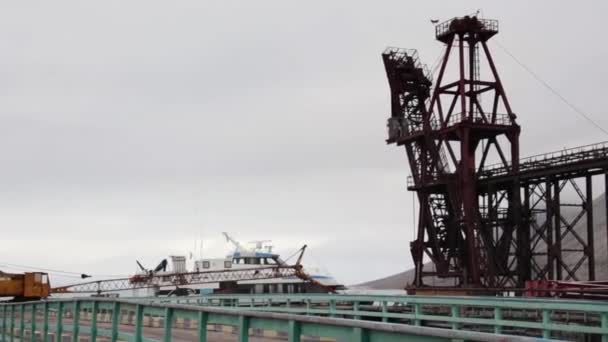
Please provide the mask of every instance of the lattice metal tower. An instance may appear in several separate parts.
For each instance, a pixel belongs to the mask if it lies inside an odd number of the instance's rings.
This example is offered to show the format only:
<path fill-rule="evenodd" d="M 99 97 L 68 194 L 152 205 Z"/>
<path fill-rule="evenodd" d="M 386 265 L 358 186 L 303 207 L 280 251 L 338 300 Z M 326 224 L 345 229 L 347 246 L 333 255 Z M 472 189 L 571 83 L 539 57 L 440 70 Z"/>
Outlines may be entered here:
<path fill-rule="evenodd" d="M 523 233 L 519 182 L 516 176 L 519 172 L 519 135 L 520 131 L 486 42 L 498 32 L 498 21 L 472 17 L 453 18 L 436 26 L 436 39 L 446 45 L 436 83 L 432 88 L 432 77 L 421 63 L 415 50 L 389 48 L 382 54 L 391 90 L 391 117 L 388 122 L 389 136 L 388 143 L 404 146 L 410 163 L 412 179 L 408 189 L 416 191 L 420 205 L 419 219 L 416 238 L 411 244 L 411 250 L 416 269 L 415 286 L 423 286 L 425 277 L 439 277 L 452 279 L 451 285 L 477 287 L 498 287 L 522 285 L 523 281 L 530 278 L 530 259 L 529 234 Z M 515 176 L 511 180 L 512 185 L 498 189 L 477 189 L 478 179 L 490 162 L 497 162 L 509 174 Z M 433 265 L 425 265 L 425 256 Z M 479 47 L 483 53 L 480 57 Z"/>

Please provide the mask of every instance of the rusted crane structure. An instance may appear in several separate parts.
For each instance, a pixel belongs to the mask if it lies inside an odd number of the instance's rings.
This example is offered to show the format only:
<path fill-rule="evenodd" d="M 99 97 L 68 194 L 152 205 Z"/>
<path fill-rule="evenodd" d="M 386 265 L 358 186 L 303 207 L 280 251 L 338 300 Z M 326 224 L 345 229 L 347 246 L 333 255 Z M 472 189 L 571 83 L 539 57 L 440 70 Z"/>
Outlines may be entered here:
<path fill-rule="evenodd" d="M 428 284 L 424 278 L 442 278 L 444 283 L 451 286 L 477 288 L 506 288 L 523 287 L 526 281 L 535 279 L 580 281 L 595 279 L 595 263 L 592 177 L 603 174 L 608 181 L 608 144 L 598 144 L 520 159 L 519 142 L 520 128 L 488 46 L 488 41 L 498 33 L 498 21 L 467 16 L 453 19 L 436 26 L 436 39 L 445 45 L 436 80 L 420 61 L 416 50 L 387 48 L 382 55 L 391 91 L 391 115 L 388 121 L 388 143 L 404 147 L 410 165 L 411 177 L 407 188 L 416 193 L 419 204 L 417 235 L 410 247 L 416 270 L 413 286 L 420 288 Z M 586 219 L 585 235 L 573 228 Z M 573 193 L 564 204 L 559 197 L 566 191 Z M 560 212 L 563 207 L 570 207 L 569 216 Z M 568 246 L 561 245 L 568 237 Z"/>

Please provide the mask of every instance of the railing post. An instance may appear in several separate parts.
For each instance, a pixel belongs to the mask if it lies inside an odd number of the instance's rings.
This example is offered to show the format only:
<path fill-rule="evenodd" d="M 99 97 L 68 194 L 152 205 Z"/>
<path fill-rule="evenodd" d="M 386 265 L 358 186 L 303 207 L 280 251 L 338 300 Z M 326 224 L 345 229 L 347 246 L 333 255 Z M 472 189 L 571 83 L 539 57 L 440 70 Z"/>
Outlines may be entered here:
<path fill-rule="evenodd" d="M 135 333 L 134 338 L 135 342 L 141 342 L 142 340 L 143 324 L 143 312 L 144 306 L 140 304 L 137 304 L 136 307 L 135 311 L 136 315 L 135 320 Z"/>
<path fill-rule="evenodd" d="M 301 340 L 301 326 L 300 322 L 290 320 L 288 324 L 289 328 L 288 335 L 288 341 L 291 342 L 300 342 Z"/>
<path fill-rule="evenodd" d="M 49 304 L 46 300 L 43 304 L 43 325 L 41 335 L 41 339 L 43 342 L 47 342 L 48 340 L 48 334 L 49 308 Z"/>
<path fill-rule="evenodd" d="M 542 337 L 546 339 L 549 339 L 551 335 L 551 331 L 547 328 L 550 323 L 550 311 L 546 309 L 542 311 Z"/>
<path fill-rule="evenodd" d="M 198 316 L 198 330 L 199 342 L 207 342 L 207 330 L 208 314 L 207 312 L 199 311 Z"/>
<path fill-rule="evenodd" d="M 239 323 L 238 330 L 239 328 L 238 337 L 238 342 L 248 342 L 249 328 L 249 321 L 248 317 L 242 315 L 240 316 L 239 317 Z"/>
<path fill-rule="evenodd" d="M 172 338 L 173 316 L 173 309 L 171 308 L 167 308 L 165 309 L 164 318 L 164 330 L 163 341 L 166 342 L 171 342 Z"/>
<path fill-rule="evenodd" d="M 361 315 L 359 314 L 360 306 L 360 302 L 358 300 L 353 303 L 353 309 L 355 316 L 354 314 L 354 319 L 359 320 L 361 319 Z"/>
<path fill-rule="evenodd" d="M 601 315 L 601 327 L 604 331 L 601 336 L 601 338 L 602 342 L 608 342 L 608 331 L 607 333 L 608 327 L 608 312 L 602 312 Z"/>
<path fill-rule="evenodd" d="M 93 301 L 92 303 L 92 307 L 91 328 L 91 342 L 96 342 L 98 331 L 97 332 L 98 327 L 97 326 L 98 318 L 99 302 L 97 301 Z"/>
<path fill-rule="evenodd" d="M 353 329 L 353 341 L 356 342 L 368 342 L 370 341 L 369 336 L 369 332 L 365 329 L 358 327 Z"/>
<path fill-rule="evenodd" d="M 63 319 L 64 303 L 59 301 L 57 309 L 56 326 L 56 339 L 54 339 L 58 342 L 62 342 L 63 324 Z"/>
<path fill-rule="evenodd" d="M 388 322 L 388 312 L 387 303 L 386 301 L 382 301 L 381 303 L 382 315 L 382 322 Z"/>
<path fill-rule="evenodd" d="M 21 304 L 20 307 L 20 326 L 19 331 L 20 329 L 19 336 L 19 340 L 22 341 L 24 337 L 25 325 L 25 304 Z"/>
<path fill-rule="evenodd" d="M 334 299 L 330 299 L 329 304 L 330 304 L 330 308 L 329 313 L 330 313 L 330 317 L 335 317 L 336 315 L 336 300 Z"/>
<path fill-rule="evenodd" d="M 451 308 L 451 314 L 452 318 L 456 319 L 460 318 L 460 310 L 459 306 L 455 305 L 452 305 Z M 452 329 L 457 330 L 458 330 L 459 326 L 459 323 L 455 321 L 453 321 L 451 325 Z"/>
<path fill-rule="evenodd" d="M 494 333 L 497 334 L 501 334 L 502 332 L 502 327 L 501 322 L 503 317 L 502 316 L 502 309 L 499 307 L 495 307 L 494 310 L 494 322 L 495 320 L 494 327 Z"/>
<path fill-rule="evenodd" d="M 311 305 L 311 301 L 309 297 L 307 300 L 306 298 L 306 315 L 310 315 Z"/>
<path fill-rule="evenodd" d="M 1 341 L 4 342 L 6 341 L 6 330 L 7 322 L 6 318 L 7 314 L 7 305 L 5 304 L 3 305 L 2 306 L 2 329 L 2 333 L 1 337 L 2 337 Z"/>
<path fill-rule="evenodd" d="M 414 317 L 415 317 L 414 321 L 414 325 L 419 326 L 421 325 L 421 321 L 419 318 L 419 317 L 421 313 L 421 304 L 419 303 L 414 303 Z"/>
<path fill-rule="evenodd" d="M 79 336 L 79 329 L 80 313 L 80 309 L 81 305 L 79 300 L 75 300 L 73 304 L 73 318 L 72 316 L 73 321 L 72 338 L 72 342 L 78 342 Z"/>
<path fill-rule="evenodd" d="M 16 305 L 12 304 L 11 307 L 10 327 L 9 338 L 10 342 L 13 342 L 14 340 L 15 319 L 15 309 Z"/>
<path fill-rule="evenodd" d="M 116 342 L 118 338 L 118 328 L 120 321 L 120 304 L 119 302 L 115 302 L 113 306 L 112 315 L 111 339 L 112 342 Z"/>
<path fill-rule="evenodd" d="M 36 314 L 37 306 L 34 302 L 31 306 L 31 312 L 32 310 L 31 317 L 30 327 L 31 333 L 31 340 L 32 342 L 36 342 L 36 333 L 35 335 L 36 329 Z"/>

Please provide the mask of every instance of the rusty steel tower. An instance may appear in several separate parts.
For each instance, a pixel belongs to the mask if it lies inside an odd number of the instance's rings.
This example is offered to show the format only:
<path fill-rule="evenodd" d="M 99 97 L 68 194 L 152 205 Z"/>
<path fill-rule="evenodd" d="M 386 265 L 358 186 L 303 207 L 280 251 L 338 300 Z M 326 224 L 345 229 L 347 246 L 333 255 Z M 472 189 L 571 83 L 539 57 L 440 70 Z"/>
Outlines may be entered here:
<path fill-rule="evenodd" d="M 438 24 L 435 29 L 436 39 L 445 45 L 435 84 L 430 72 L 420 61 L 416 50 L 387 48 L 382 55 L 391 91 L 391 116 L 388 121 L 388 143 L 405 147 L 412 174 L 407 189 L 416 192 L 420 206 L 416 239 L 410 245 L 416 271 L 413 286 L 425 286 L 425 278 L 441 279 L 446 286 L 481 288 L 523 287 L 525 281 L 532 279 L 593 279 L 595 271 L 593 245 L 593 226 L 591 176 L 605 172 L 608 168 L 608 150 L 605 145 L 588 147 L 592 153 L 580 154 L 581 150 L 569 150 L 543 157 L 543 164 L 536 158 L 520 160 L 519 149 L 520 127 L 512 110 L 488 45 L 488 40 L 498 33 L 498 21 L 466 16 Z M 576 260 L 576 268 L 566 266 L 560 242 L 573 232 L 577 222 L 568 221 L 559 212 L 560 203 L 559 194 L 570 184 L 580 196 L 581 217 L 586 216 L 587 222 L 587 236 L 579 238 L 569 252 Z M 583 193 L 573 179 L 582 177 L 586 180 L 587 192 Z M 588 265 L 583 276 L 579 271 L 583 264 Z"/>

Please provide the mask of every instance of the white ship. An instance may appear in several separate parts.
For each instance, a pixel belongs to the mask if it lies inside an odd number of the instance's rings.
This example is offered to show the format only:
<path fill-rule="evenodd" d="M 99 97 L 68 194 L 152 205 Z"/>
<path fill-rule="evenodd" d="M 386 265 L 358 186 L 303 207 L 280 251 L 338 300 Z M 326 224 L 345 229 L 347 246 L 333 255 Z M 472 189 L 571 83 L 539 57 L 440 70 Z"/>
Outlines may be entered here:
<path fill-rule="evenodd" d="M 226 256 L 218 258 L 199 258 L 194 260 L 193 269 L 187 269 L 187 256 L 171 256 L 163 261 L 153 270 L 147 270 L 137 261 L 141 271 L 130 278 L 135 282 L 139 278 L 143 279 L 152 275 L 162 277 L 167 276 L 167 282 L 154 289 L 140 289 L 134 290 L 133 296 L 172 295 L 178 295 L 214 293 L 278 294 L 285 293 L 320 293 L 345 288 L 330 275 L 317 268 L 303 266 L 303 272 L 313 281 L 306 281 L 294 275 L 286 277 L 250 280 L 233 280 L 202 284 L 190 284 L 182 285 L 177 288 L 171 279 L 176 274 L 192 272 L 217 272 L 226 271 L 266 269 L 287 264 L 279 255 L 273 252 L 273 247 L 268 240 L 251 242 L 251 247 L 245 246 L 226 233 L 223 233 L 227 241 L 234 245 L 234 251 Z"/>

